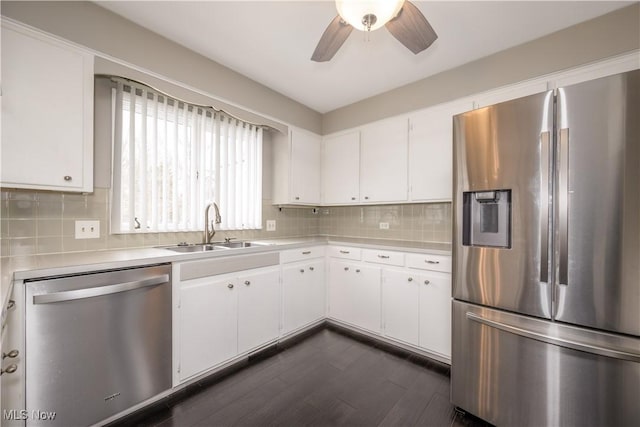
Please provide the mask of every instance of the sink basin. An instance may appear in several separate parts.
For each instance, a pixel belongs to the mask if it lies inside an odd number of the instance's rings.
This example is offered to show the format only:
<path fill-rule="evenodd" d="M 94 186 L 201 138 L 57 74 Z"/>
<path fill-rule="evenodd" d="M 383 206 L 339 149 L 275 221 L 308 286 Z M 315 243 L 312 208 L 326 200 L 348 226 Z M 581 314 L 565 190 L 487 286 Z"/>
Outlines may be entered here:
<path fill-rule="evenodd" d="M 186 245 L 182 245 L 168 246 L 162 248 L 167 249 L 177 252 L 183 253 L 202 252 L 215 250 L 220 249 L 226 249 L 226 248 L 211 244 L 190 244 Z"/>
<path fill-rule="evenodd" d="M 235 241 L 237 242 L 228 242 L 216 244 L 215 243 L 216 247 L 225 248 L 242 248 L 258 246 L 264 246 L 264 244 L 261 244 L 253 242 L 239 241 Z"/>
<path fill-rule="evenodd" d="M 215 250 L 223 250 L 237 248 L 245 248 L 259 246 L 264 246 L 265 244 L 253 242 L 241 241 L 235 241 L 233 242 L 216 242 L 209 244 L 183 244 L 168 246 L 163 246 L 162 248 L 177 252 L 184 253 L 205 252 Z"/>

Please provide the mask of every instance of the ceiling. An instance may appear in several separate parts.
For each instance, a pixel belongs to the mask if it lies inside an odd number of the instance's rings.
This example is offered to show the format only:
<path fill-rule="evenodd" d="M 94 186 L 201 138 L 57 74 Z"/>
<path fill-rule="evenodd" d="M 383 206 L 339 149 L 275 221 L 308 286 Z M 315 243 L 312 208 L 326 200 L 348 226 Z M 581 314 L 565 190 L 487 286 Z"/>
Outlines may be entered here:
<path fill-rule="evenodd" d="M 343 46 L 329 63 L 314 63 L 309 58 L 327 25 L 338 14 L 332 0 L 309 1 L 97 1 L 99 5 L 236 71 L 319 112 L 324 113 L 463 64 L 593 18 L 633 3 L 610 1 L 505 1 L 499 2 L 477 1 L 413 1 L 432 25 L 439 37 L 427 50 L 415 56 L 404 47 L 384 28 L 370 33 L 368 38 L 361 31 L 353 31 Z"/>

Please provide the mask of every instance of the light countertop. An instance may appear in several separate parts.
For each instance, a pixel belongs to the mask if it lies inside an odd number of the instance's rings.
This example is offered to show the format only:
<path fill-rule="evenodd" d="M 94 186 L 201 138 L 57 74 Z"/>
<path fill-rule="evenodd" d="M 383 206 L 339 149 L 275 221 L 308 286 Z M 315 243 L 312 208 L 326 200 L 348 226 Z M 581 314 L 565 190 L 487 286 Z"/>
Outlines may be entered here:
<path fill-rule="evenodd" d="M 190 253 L 180 253 L 161 248 L 147 248 L 107 250 L 0 258 L 2 308 L 4 308 L 11 293 L 13 281 L 26 279 L 130 267 L 160 263 L 177 262 L 197 259 L 229 256 L 252 253 L 290 249 L 316 244 L 331 244 L 410 252 L 451 255 L 451 244 L 378 239 L 354 238 L 339 236 L 320 236 L 266 240 L 255 240 L 263 245 L 245 248 L 227 249 Z"/>

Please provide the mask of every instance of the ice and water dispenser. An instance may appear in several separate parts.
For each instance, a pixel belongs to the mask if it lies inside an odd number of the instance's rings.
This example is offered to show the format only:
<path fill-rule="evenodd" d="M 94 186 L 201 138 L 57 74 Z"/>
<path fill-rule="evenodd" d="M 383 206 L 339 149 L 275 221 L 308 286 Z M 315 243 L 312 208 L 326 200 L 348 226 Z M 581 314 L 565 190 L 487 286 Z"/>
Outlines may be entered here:
<path fill-rule="evenodd" d="M 511 248 L 511 190 L 493 190 L 489 191 L 463 192 L 463 245 L 468 246 Z"/>

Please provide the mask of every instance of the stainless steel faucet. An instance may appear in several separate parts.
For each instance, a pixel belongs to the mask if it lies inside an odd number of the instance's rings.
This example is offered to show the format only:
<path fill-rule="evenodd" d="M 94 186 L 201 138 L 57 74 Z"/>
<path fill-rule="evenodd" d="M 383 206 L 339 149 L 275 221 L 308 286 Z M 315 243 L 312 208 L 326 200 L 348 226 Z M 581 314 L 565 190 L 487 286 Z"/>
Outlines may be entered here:
<path fill-rule="evenodd" d="M 207 244 L 211 243 L 212 240 L 216 232 L 214 224 L 221 224 L 221 218 L 218 205 L 214 202 L 207 205 L 205 209 L 205 221 L 204 236 L 203 243 Z M 215 212 L 215 221 L 209 222 L 209 210 L 213 205 Z"/>

